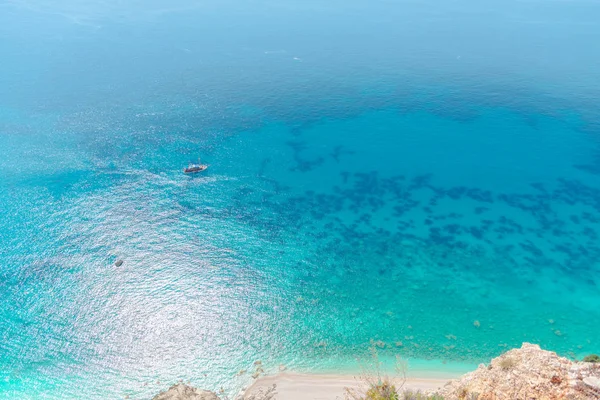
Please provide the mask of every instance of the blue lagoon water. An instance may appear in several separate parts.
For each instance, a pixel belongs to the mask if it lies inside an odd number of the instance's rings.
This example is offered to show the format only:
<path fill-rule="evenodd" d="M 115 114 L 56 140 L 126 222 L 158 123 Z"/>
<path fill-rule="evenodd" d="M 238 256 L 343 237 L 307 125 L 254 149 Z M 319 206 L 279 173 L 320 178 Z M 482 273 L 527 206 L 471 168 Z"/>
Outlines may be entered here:
<path fill-rule="evenodd" d="M 0 4 L 0 399 L 147 399 L 180 378 L 200 387 L 233 393 L 247 382 L 259 358 L 268 372 L 283 366 L 300 371 L 353 371 L 374 346 L 383 359 L 401 355 L 414 371 L 461 372 L 527 340 L 572 358 L 599 351 L 600 285 L 600 53 L 600 4 L 592 1 L 457 1 L 441 3 L 400 1 L 209 1 L 89 2 L 33 0 Z M 205 174 L 186 177 L 181 169 L 199 156 L 211 166 Z"/>

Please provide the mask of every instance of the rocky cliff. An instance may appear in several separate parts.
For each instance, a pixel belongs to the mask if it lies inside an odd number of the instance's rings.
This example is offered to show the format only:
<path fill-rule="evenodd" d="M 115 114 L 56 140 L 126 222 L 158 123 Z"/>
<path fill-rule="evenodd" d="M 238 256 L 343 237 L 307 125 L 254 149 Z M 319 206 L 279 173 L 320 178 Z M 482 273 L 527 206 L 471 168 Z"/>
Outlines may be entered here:
<path fill-rule="evenodd" d="M 494 400 L 537 399 L 541 400 L 562 399 L 600 399 L 600 364 L 584 362 L 575 362 L 559 356 L 553 352 L 543 350 L 537 345 L 524 343 L 521 348 L 511 350 L 492 360 L 489 365 L 480 365 L 478 369 L 463 376 L 459 379 L 448 383 L 439 393 L 447 400 L 461 399 Z"/>
<path fill-rule="evenodd" d="M 208 391 L 197 389 L 186 385 L 182 383 L 171 386 L 166 392 L 163 392 L 154 397 L 153 400 L 219 400 L 219 397 L 215 393 Z"/>

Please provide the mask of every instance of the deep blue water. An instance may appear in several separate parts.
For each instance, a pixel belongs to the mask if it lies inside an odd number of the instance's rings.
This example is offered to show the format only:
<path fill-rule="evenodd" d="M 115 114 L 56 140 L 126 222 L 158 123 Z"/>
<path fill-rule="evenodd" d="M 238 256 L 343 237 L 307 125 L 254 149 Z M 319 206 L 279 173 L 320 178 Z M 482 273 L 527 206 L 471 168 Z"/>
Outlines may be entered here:
<path fill-rule="evenodd" d="M 0 1 L 0 399 L 146 399 L 180 378 L 207 389 L 233 391 L 246 384 L 258 358 L 269 372 L 282 365 L 301 371 L 353 371 L 374 345 L 383 358 L 401 354 L 415 371 L 463 371 L 527 340 L 572 358 L 599 351 L 600 285 L 600 46 L 600 3 L 593 1 L 485 1 L 481 2 L 333 1 L 325 5 L 315 1 L 127 2 Z M 185 176 L 181 169 L 199 156 L 211 166 L 202 176 Z"/>

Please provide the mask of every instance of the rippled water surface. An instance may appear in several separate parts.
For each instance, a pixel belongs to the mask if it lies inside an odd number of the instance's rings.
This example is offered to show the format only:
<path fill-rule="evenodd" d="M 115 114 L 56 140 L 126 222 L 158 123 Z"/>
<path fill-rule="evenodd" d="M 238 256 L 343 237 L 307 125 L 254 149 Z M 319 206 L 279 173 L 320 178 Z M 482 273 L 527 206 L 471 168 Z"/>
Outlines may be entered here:
<path fill-rule="evenodd" d="M 416 370 L 459 372 L 528 340 L 572 358 L 600 351 L 600 151 L 599 74 L 600 4 L 592 1 L 426 2 L 307 1 L 145 2 L 32 1 L 0 3 L 0 170 L 0 399 L 146 399 L 180 378 L 207 389 L 234 392 L 248 381 L 259 358 L 268 372 L 283 366 L 300 371 L 348 371 L 375 346 L 384 359 L 399 354 Z M 187 177 L 181 169 L 199 156 L 211 166 L 204 174 Z"/>

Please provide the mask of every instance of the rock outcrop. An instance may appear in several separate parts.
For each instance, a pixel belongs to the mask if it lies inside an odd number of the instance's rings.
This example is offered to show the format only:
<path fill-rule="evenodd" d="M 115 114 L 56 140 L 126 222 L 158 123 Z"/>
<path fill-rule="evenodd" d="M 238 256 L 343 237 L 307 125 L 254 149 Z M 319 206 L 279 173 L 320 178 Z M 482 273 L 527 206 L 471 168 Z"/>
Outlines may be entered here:
<path fill-rule="evenodd" d="M 489 365 L 480 365 L 478 369 L 461 377 L 460 379 L 449 382 L 439 393 L 447 400 L 463 399 L 494 400 L 537 399 L 541 400 L 568 399 L 600 399 L 600 364 L 581 362 L 574 362 L 559 356 L 553 352 L 543 350 L 537 345 L 524 343 L 521 348 L 512 350 L 492 360 Z"/>
<path fill-rule="evenodd" d="M 197 389 L 186 385 L 181 383 L 172 386 L 165 392 L 163 392 L 155 396 L 152 400 L 220 400 L 218 396 L 213 392 Z"/>

